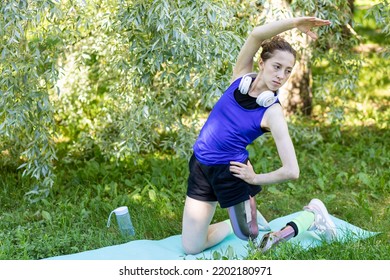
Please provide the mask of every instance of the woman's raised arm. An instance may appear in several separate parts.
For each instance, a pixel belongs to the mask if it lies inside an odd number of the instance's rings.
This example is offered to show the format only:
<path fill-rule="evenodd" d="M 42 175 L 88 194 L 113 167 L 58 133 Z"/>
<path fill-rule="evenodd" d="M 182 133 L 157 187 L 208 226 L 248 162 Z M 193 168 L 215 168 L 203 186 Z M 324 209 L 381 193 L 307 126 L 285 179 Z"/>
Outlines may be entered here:
<path fill-rule="evenodd" d="M 255 27 L 249 35 L 240 51 L 234 67 L 232 81 L 243 75 L 253 71 L 253 59 L 257 52 L 260 48 L 263 41 L 272 38 L 272 37 L 291 29 L 296 28 L 316 40 L 317 36 L 311 29 L 314 27 L 329 25 L 330 21 L 321 19 L 314 17 L 299 17 L 297 18 L 293 18 L 276 21 L 260 26 Z"/>

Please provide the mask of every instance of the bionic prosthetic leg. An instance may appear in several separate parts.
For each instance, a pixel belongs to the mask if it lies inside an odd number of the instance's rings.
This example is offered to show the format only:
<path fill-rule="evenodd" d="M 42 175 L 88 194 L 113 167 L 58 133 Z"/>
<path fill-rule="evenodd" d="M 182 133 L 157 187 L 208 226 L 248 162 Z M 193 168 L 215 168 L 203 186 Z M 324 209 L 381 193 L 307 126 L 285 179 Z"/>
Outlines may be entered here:
<path fill-rule="evenodd" d="M 261 230 L 271 230 L 267 222 L 261 214 L 256 208 L 256 201 L 253 196 L 249 198 L 249 199 L 236 205 L 229 207 L 228 210 L 229 215 L 232 226 L 234 232 L 237 237 L 243 240 L 254 239 L 259 235 L 259 226 Z"/>

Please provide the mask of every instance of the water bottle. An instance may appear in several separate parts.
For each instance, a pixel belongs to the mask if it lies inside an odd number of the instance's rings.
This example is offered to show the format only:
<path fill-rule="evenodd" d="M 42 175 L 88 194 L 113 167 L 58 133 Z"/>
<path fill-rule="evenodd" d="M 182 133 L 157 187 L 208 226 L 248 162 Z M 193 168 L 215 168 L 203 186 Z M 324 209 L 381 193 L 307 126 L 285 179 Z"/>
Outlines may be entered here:
<path fill-rule="evenodd" d="M 118 208 L 117 208 L 110 213 L 108 220 L 107 227 L 109 227 L 112 213 L 115 213 L 116 218 L 120 231 L 123 236 L 133 236 L 135 233 L 135 231 L 131 221 L 130 215 L 127 206 L 123 206 Z"/>

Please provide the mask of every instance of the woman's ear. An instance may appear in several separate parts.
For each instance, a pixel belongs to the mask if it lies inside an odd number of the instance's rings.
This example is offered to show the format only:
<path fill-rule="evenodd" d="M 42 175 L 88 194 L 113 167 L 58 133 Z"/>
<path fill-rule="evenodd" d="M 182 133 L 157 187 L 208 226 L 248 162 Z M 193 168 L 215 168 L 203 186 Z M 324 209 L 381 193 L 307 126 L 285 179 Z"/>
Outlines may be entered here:
<path fill-rule="evenodd" d="M 260 58 L 259 61 L 259 69 L 262 70 L 263 70 L 264 64 L 263 60 Z"/>
<path fill-rule="evenodd" d="M 258 64 L 259 68 L 259 72 L 262 72 L 264 67 L 264 63 L 261 58 L 260 60 L 259 58 Z"/>

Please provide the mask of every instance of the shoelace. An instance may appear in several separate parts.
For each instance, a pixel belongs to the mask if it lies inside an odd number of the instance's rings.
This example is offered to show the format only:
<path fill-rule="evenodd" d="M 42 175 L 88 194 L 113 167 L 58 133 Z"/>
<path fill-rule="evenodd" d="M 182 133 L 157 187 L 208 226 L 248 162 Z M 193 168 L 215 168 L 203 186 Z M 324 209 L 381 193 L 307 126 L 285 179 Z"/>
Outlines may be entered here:
<path fill-rule="evenodd" d="M 323 217 L 319 215 L 316 215 L 316 221 L 315 226 L 318 231 L 322 233 L 326 232 L 327 227 L 326 224 L 326 219 Z"/>

